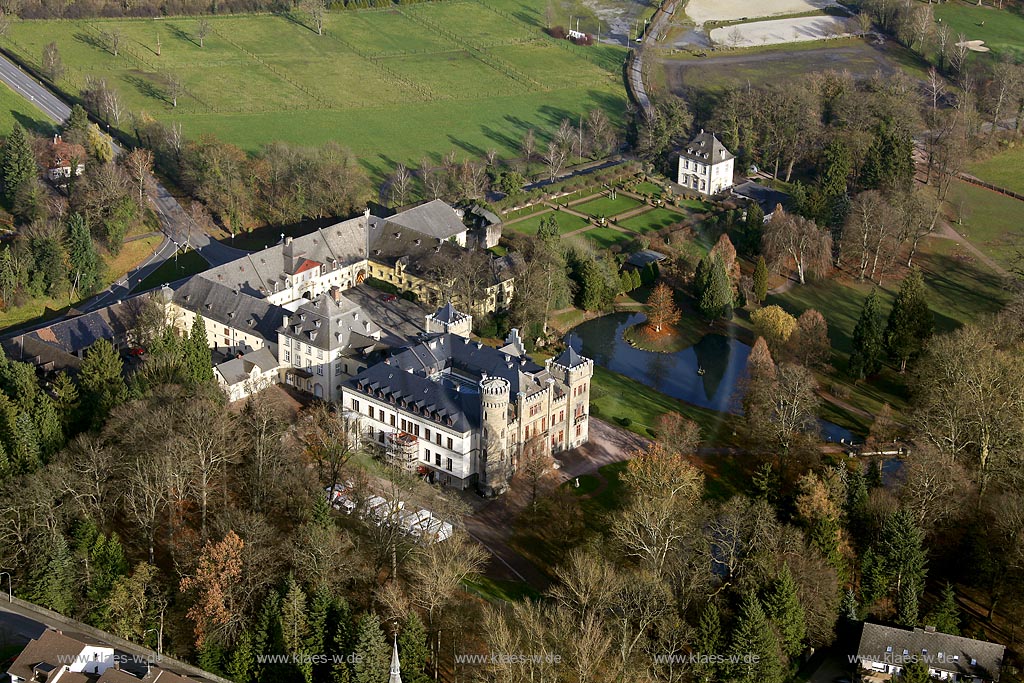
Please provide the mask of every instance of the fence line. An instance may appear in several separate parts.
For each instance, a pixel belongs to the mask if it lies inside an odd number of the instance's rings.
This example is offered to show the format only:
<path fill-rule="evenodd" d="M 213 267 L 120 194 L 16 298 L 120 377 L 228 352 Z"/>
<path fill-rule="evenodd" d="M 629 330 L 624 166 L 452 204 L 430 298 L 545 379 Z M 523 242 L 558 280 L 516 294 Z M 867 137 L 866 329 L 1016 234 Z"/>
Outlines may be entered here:
<path fill-rule="evenodd" d="M 1004 195 L 1020 201 L 1024 201 L 1024 195 L 1000 186 L 995 185 L 961 172 L 956 173 L 957 178 L 963 181 Z"/>

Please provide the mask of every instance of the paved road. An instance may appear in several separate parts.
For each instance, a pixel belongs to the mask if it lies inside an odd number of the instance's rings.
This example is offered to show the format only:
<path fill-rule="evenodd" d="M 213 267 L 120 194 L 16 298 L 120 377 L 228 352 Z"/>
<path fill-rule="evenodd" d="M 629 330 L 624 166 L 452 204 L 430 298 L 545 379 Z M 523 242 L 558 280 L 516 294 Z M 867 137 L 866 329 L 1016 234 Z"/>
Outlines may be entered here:
<path fill-rule="evenodd" d="M 165 236 L 159 247 L 148 259 L 106 290 L 78 306 L 78 310 L 94 310 L 124 298 L 144 279 L 182 247 L 191 246 L 212 266 L 220 265 L 240 257 L 248 252 L 219 243 L 192 221 L 181 206 L 162 184 L 157 183 L 148 198 L 158 216 Z M 65 122 L 70 115 L 70 106 L 4 56 L 0 54 L 0 80 L 31 102 L 52 120 L 59 124 Z M 116 142 L 111 142 L 116 155 L 124 151 Z"/>

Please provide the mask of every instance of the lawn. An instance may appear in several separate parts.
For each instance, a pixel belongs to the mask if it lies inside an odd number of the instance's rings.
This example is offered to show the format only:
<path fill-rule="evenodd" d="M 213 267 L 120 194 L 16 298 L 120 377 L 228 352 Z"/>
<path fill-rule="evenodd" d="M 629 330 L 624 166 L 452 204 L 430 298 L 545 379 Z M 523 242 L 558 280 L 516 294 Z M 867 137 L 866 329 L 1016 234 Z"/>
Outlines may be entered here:
<path fill-rule="evenodd" d="M 950 192 L 950 202 L 959 216 L 959 224 L 954 223 L 954 228 L 966 237 L 980 250 L 1008 270 L 1017 264 L 1017 259 L 1024 251 L 1024 202 L 962 181 L 956 181 Z"/>
<path fill-rule="evenodd" d="M 667 396 L 639 382 L 595 364 L 591 395 L 592 415 L 621 426 L 647 438 L 651 438 L 656 431 L 657 420 L 662 415 L 671 411 L 678 412 L 695 421 L 701 427 L 702 439 L 706 444 L 719 446 L 732 444 L 736 417 L 697 407 Z"/>
<path fill-rule="evenodd" d="M 968 166 L 969 173 L 983 180 L 993 184 L 1024 195 L 1024 148 L 1018 145 L 1006 149 L 983 161 L 973 163 Z"/>
<path fill-rule="evenodd" d="M 551 212 L 534 216 L 518 222 L 505 225 L 509 230 L 532 236 L 536 235 L 542 220 L 551 216 L 555 218 L 558 225 L 559 234 L 564 234 L 587 227 L 590 223 L 584 218 L 565 212 Z"/>
<path fill-rule="evenodd" d="M 188 251 L 178 255 L 177 260 L 172 257 L 162 264 L 141 282 L 137 289 L 143 291 L 157 287 L 206 270 L 211 266 L 196 251 Z"/>
<path fill-rule="evenodd" d="M 635 209 L 643 205 L 643 203 L 619 192 L 614 200 L 610 196 L 605 196 L 580 204 L 574 205 L 572 208 L 578 211 L 597 217 L 604 216 L 610 218 L 631 210 Z"/>
<path fill-rule="evenodd" d="M 839 386 L 850 393 L 846 401 L 873 414 L 886 402 L 898 409 L 906 402 L 905 380 L 891 367 L 886 367 L 878 378 L 870 383 L 853 383 L 845 372 L 852 347 L 852 334 L 865 298 L 873 287 L 870 283 L 858 283 L 845 279 L 829 279 L 793 288 L 781 295 L 768 297 L 767 303 L 780 305 L 795 316 L 810 308 L 820 311 L 827 319 L 833 350 L 832 364 L 837 370 L 829 376 L 821 377 L 823 386 Z M 915 263 L 922 271 L 929 294 L 929 303 L 934 316 L 937 332 L 949 331 L 982 314 L 998 311 L 1009 299 L 999 276 L 971 258 L 949 240 L 934 239 L 924 242 Z M 879 290 L 882 314 L 887 316 L 894 296 L 899 288 L 899 281 L 887 280 Z M 863 431 L 868 427 L 860 418 L 850 415 L 845 419 L 832 412 L 826 418 Z"/>
<path fill-rule="evenodd" d="M 685 215 L 664 208 L 657 208 L 618 222 L 618 226 L 640 233 L 655 231 L 677 224 L 685 220 Z"/>
<path fill-rule="evenodd" d="M 166 123 L 179 122 L 187 138 L 209 133 L 252 151 L 276 139 L 315 147 L 334 140 L 351 149 L 374 177 L 383 177 L 400 161 L 416 165 L 425 157 L 437 161 L 453 148 L 458 155 L 480 157 L 492 149 L 505 156 L 517 155 L 523 135 L 532 128 L 542 143 L 562 121 L 601 107 L 619 124 L 626 106 L 620 67 L 626 51 L 602 45 L 591 50 L 564 45 L 545 35 L 531 16 L 543 12 L 542 0 L 525 0 L 510 12 L 492 9 L 486 2 L 426 3 L 389 11 L 351 10 L 329 12 L 322 37 L 288 14 L 210 16 L 211 31 L 201 48 L 195 35 L 197 19 L 183 18 L 14 22 L 0 44 L 28 64 L 37 68 L 45 44 L 56 42 L 66 69 L 56 86 L 76 96 L 89 76 L 103 77 L 118 92 L 128 113 L 146 114 Z M 168 74 L 178 77 L 184 89 L 175 108 L 168 91 Z M 116 31 L 123 35 L 123 46 L 115 58 L 106 35 Z M 131 115 L 121 117 L 127 133 Z"/>
<path fill-rule="evenodd" d="M 55 128 L 47 117 L 27 100 L 19 95 L 4 84 L 0 84 L 0 135 L 5 136 L 10 132 L 16 122 L 20 124 L 25 128 L 43 135 L 50 135 Z"/>
<path fill-rule="evenodd" d="M 623 248 L 636 238 L 629 234 L 610 227 L 595 227 L 581 234 L 575 236 L 571 239 L 586 239 L 600 249 L 607 249 L 617 245 Z"/>
<path fill-rule="evenodd" d="M 933 4 L 934 17 L 949 27 L 951 36 L 963 34 L 967 40 L 983 40 L 992 51 L 989 55 L 975 54 L 975 58 L 988 59 L 1006 57 L 1018 61 L 1024 56 L 1024 19 L 1017 8 L 1010 6 L 1002 10 L 989 6 L 978 6 L 976 2 L 967 3 L 960 0 L 953 0 L 949 2 Z"/>
<path fill-rule="evenodd" d="M 639 183 L 632 190 L 634 193 L 642 195 L 651 195 L 660 196 L 665 190 L 660 186 L 648 181 L 643 182 Z"/>

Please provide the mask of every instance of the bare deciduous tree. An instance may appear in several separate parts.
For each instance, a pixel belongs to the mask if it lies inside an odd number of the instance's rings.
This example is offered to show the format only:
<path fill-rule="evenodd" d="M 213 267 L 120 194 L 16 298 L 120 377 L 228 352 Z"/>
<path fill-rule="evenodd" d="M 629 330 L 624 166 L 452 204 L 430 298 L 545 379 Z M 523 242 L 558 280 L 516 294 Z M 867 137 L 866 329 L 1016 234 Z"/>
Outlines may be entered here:
<path fill-rule="evenodd" d="M 820 275 L 827 274 L 831 267 L 832 249 L 832 240 L 828 230 L 822 230 L 812 221 L 801 216 L 785 213 L 780 206 L 777 206 L 772 218 L 765 226 L 762 238 L 762 247 L 768 260 L 777 271 L 785 267 L 791 262 L 795 265 L 800 283 L 805 284 L 805 274 L 812 273 Z"/>
<path fill-rule="evenodd" d="M 205 18 L 201 18 L 198 22 L 196 28 L 196 36 L 199 42 L 200 48 L 204 47 L 205 38 L 207 37 L 211 29 L 211 25 L 209 20 Z"/>

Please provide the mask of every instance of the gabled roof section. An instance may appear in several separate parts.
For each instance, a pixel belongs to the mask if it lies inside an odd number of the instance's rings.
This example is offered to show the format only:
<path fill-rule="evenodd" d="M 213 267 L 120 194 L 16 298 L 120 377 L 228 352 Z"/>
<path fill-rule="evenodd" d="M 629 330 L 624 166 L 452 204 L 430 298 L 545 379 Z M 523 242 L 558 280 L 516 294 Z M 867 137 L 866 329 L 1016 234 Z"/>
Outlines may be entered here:
<path fill-rule="evenodd" d="M 870 667 L 873 661 L 891 663 L 905 662 L 907 657 L 927 658 L 927 663 L 930 668 L 989 681 L 998 681 L 1005 654 L 1005 647 L 999 644 L 915 628 L 911 630 L 864 622 L 858 650 L 864 668 Z"/>
<path fill-rule="evenodd" d="M 366 338 L 376 339 L 381 335 L 381 329 L 359 305 L 337 292 L 337 300 L 332 293 L 323 293 L 312 301 L 305 303 L 292 313 L 288 314 L 287 323 L 280 326 L 277 331 L 286 336 L 317 348 L 331 350 L 355 346 L 366 349 Z"/>
<path fill-rule="evenodd" d="M 684 146 L 680 153 L 684 157 L 712 164 L 723 162 L 735 158 L 727 148 L 711 133 L 702 131 L 694 139 Z"/>
<path fill-rule="evenodd" d="M 452 304 L 450 300 L 447 302 L 433 314 L 433 318 L 439 322 L 450 324 L 456 323 L 467 317 L 466 314 L 460 313 Z"/>
<path fill-rule="evenodd" d="M 10 674 L 26 680 L 32 680 L 34 676 L 33 672 L 37 667 L 41 670 L 52 670 L 71 663 L 80 655 L 87 644 L 83 642 L 54 630 L 48 629 L 37 638 L 30 641 L 7 670 Z"/>
<path fill-rule="evenodd" d="M 277 343 L 277 329 L 287 311 L 281 307 L 270 303 L 263 299 L 200 277 L 192 277 L 173 292 L 172 300 L 180 307 L 219 323 L 258 336 L 271 343 Z"/>
<path fill-rule="evenodd" d="M 454 208 L 438 198 L 394 215 L 386 219 L 387 223 L 414 231 L 428 237 L 446 240 L 468 230 L 461 218 Z"/>

